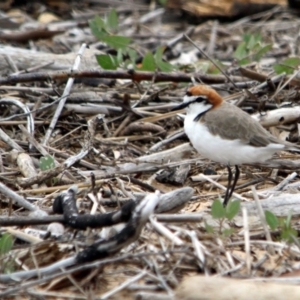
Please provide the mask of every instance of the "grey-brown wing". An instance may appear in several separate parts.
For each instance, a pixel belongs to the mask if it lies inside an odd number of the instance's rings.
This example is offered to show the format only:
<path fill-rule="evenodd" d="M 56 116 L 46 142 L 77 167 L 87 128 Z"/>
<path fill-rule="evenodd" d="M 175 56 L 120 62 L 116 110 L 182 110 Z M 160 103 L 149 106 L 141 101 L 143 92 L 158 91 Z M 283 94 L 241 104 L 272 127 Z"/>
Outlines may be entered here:
<path fill-rule="evenodd" d="M 281 143 L 277 138 L 273 136 L 265 129 L 255 120 L 251 118 L 248 114 L 236 107 L 229 104 L 223 105 L 216 110 L 212 110 L 208 113 L 204 115 L 202 120 L 205 121 L 210 131 L 214 134 L 218 134 L 226 139 L 238 139 L 247 144 L 257 147 L 262 147 L 266 146 L 271 143 Z M 220 114 L 222 115 L 225 117 L 220 117 Z"/>

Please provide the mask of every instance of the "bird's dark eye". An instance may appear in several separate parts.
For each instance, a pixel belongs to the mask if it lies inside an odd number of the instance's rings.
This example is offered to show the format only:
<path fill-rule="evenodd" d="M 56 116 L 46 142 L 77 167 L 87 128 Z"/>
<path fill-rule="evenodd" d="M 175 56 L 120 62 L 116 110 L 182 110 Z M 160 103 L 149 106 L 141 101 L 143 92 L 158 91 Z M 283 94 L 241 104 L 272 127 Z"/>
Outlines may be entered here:
<path fill-rule="evenodd" d="M 197 97 L 194 101 L 194 102 L 198 102 L 199 103 L 200 102 L 207 101 L 207 97 L 203 96 L 201 96 Z"/>
<path fill-rule="evenodd" d="M 190 96 L 188 97 L 192 96 L 192 93 L 189 91 L 187 91 L 186 94 L 186 96 Z"/>

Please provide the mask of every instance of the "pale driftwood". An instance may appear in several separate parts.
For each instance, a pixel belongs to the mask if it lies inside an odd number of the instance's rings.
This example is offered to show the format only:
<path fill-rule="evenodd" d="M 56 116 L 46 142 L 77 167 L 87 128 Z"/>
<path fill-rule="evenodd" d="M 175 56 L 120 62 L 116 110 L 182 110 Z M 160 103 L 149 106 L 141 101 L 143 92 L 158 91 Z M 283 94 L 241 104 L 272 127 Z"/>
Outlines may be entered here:
<path fill-rule="evenodd" d="M 176 212 L 180 210 L 191 198 L 193 194 L 193 188 L 189 187 L 185 187 L 183 188 L 177 189 L 167 193 L 160 196 L 160 201 L 158 204 L 157 208 L 155 209 L 155 213 L 161 213 L 168 212 L 168 213 L 172 212 Z"/>
<path fill-rule="evenodd" d="M 34 165 L 32 160 L 30 156 L 26 153 L 21 152 L 21 153 L 16 151 L 12 151 L 13 155 L 11 157 L 15 159 L 15 162 L 17 162 L 19 169 L 24 177 L 28 178 L 29 177 L 36 176 L 37 174 L 37 172 Z"/>
<path fill-rule="evenodd" d="M 275 215 L 279 217 L 287 217 L 290 213 L 294 217 L 300 215 L 300 199 L 299 195 L 295 194 L 282 193 L 281 195 L 271 197 L 268 199 L 261 200 L 259 201 L 263 211 L 269 210 Z M 248 202 L 246 203 L 242 203 L 242 207 L 247 209 L 249 217 L 249 225 L 251 228 L 256 227 L 262 227 L 262 224 L 259 215 L 256 203 L 254 202 Z M 234 218 L 234 223 L 238 226 L 242 226 L 243 222 L 241 212 Z M 213 222 L 213 220 L 209 214 L 204 217 L 211 222 Z"/>
<path fill-rule="evenodd" d="M 11 148 L 21 152 L 25 150 L 20 146 L 8 135 L 0 128 L 0 139 L 9 145 Z"/>
<path fill-rule="evenodd" d="M 142 163 L 140 162 L 164 163 L 172 161 L 176 161 L 188 156 L 193 150 L 193 148 L 189 143 L 185 143 L 183 144 L 178 146 L 167 150 L 155 153 L 137 158 L 137 162 Z"/>
<path fill-rule="evenodd" d="M 30 211 L 36 211 L 37 209 L 37 208 L 22 197 L 17 194 L 17 193 L 10 189 L 2 183 L 0 181 L 0 193 L 6 196 L 12 200 L 13 204 L 18 205 L 16 206 L 22 207 Z"/>
<path fill-rule="evenodd" d="M 107 116 L 109 116 L 116 113 L 121 113 L 123 108 L 111 105 L 98 105 L 90 103 L 85 103 L 87 104 L 69 104 L 65 105 L 64 109 L 68 111 L 70 111 L 83 114 L 91 115 L 100 114 L 104 114 Z"/>
<path fill-rule="evenodd" d="M 280 108 L 275 110 L 269 111 L 262 115 L 259 113 L 252 115 L 253 119 L 254 118 L 260 122 L 262 126 L 267 127 L 275 126 L 294 122 L 299 119 L 300 115 L 300 106 L 294 106 L 296 107 L 284 108 Z"/>
<path fill-rule="evenodd" d="M 11 228 L 7 228 L 6 231 L 16 238 L 17 238 L 28 243 L 33 244 L 39 243 L 43 241 L 44 240 L 31 234 L 26 233 L 20 230 L 15 229 Z"/>
<path fill-rule="evenodd" d="M 22 49 L 5 45 L 0 45 L 0 68 L 2 73 L 6 73 L 11 71 L 10 66 L 5 59 L 5 55 L 9 54 L 10 58 L 14 61 L 19 70 L 23 70 L 34 67 L 38 65 L 43 65 L 45 64 L 44 68 L 40 69 L 42 71 L 46 71 L 53 70 L 51 71 L 62 70 L 69 70 L 72 66 L 77 54 L 76 53 L 58 54 L 38 52 L 32 50 Z M 101 52 L 97 50 L 93 49 L 86 49 L 81 65 L 81 69 L 99 68 L 95 56 L 97 54 L 101 54 Z M 50 62 L 53 63 L 50 65 L 46 65 Z"/>
<path fill-rule="evenodd" d="M 115 176 L 117 174 L 126 174 L 126 175 L 134 173 L 139 172 L 155 171 L 164 167 L 173 167 L 191 163 L 198 162 L 201 160 L 200 158 L 183 160 L 183 158 L 188 157 L 193 149 L 189 143 L 185 143 L 181 145 L 164 151 L 155 153 L 148 155 L 142 156 L 131 162 L 120 164 L 116 167 L 103 166 L 102 169 L 104 170 L 96 170 L 92 172 L 99 178 L 107 178 L 111 176 Z M 90 176 L 90 171 L 80 171 L 78 172 L 84 176 Z"/>
<path fill-rule="evenodd" d="M 269 283 L 249 281 L 238 279 L 232 279 L 217 277 L 212 277 L 194 276 L 192 277 L 186 277 L 182 283 L 178 287 L 175 296 L 175 300 L 230 300 L 234 299 L 245 300 L 263 300 L 267 299 L 278 300 L 286 299 L 293 300 L 298 300 L 300 293 L 300 286 L 291 285 L 274 283 Z"/>
<path fill-rule="evenodd" d="M 24 177 L 26 178 L 30 178 L 36 176 L 37 174 L 37 172 L 34 165 L 31 157 L 26 153 L 18 153 L 16 159 L 19 169 Z M 31 186 L 33 187 L 31 188 L 37 188 L 37 185 L 35 184 Z M 44 186 L 46 186 L 45 184 Z"/>
<path fill-rule="evenodd" d="M 296 170 L 296 171 L 300 169 L 300 160 L 295 160 L 279 159 L 271 159 L 273 160 L 268 160 L 264 162 L 252 164 L 248 164 L 254 166 L 263 167 L 283 169 Z"/>
<path fill-rule="evenodd" d="M 135 299 L 142 300 L 174 300 L 173 297 L 165 294 L 160 293 L 148 292 L 139 292 L 135 294 Z"/>
<path fill-rule="evenodd" d="M 99 179 L 109 178 L 113 176 L 124 174 L 127 175 L 140 172 L 154 172 L 162 168 L 172 167 L 199 162 L 199 159 L 188 159 L 184 160 L 181 160 L 173 162 L 165 163 L 166 164 L 150 163 L 127 163 L 121 164 L 116 167 L 103 166 L 102 169 L 104 170 L 97 170 L 93 171 L 93 172 L 98 180 Z M 90 175 L 90 171 L 82 171 L 78 170 L 78 173 L 82 175 L 83 176 L 88 176 Z"/>
<path fill-rule="evenodd" d="M 184 243 L 182 239 L 181 239 L 172 232 L 165 226 L 161 223 L 157 222 L 153 216 L 152 215 L 149 219 L 149 220 L 156 232 L 157 232 L 162 236 L 163 236 L 172 242 L 172 244 L 176 245 L 177 246 L 182 246 Z"/>
<path fill-rule="evenodd" d="M 267 199 L 261 200 L 260 203 L 261 205 L 263 210 L 268 210 L 272 212 L 274 214 L 278 216 L 286 216 L 291 212 L 293 216 L 299 215 L 300 213 L 300 198 L 298 194 L 293 194 L 283 193 L 281 195 Z M 246 208 L 248 212 L 249 215 L 256 216 L 258 215 L 257 207 L 255 203 L 253 202 L 249 202 L 247 203 L 242 203 L 242 206 Z"/>

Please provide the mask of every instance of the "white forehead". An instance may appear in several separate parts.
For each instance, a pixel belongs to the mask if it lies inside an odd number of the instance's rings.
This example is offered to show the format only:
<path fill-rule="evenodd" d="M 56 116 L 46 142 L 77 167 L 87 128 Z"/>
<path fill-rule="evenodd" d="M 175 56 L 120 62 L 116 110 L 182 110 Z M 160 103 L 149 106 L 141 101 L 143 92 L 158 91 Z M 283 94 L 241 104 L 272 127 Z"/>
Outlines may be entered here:
<path fill-rule="evenodd" d="M 207 98 L 206 96 L 202 95 L 191 96 L 185 95 L 183 98 L 183 102 L 185 103 L 194 101 L 195 100 L 200 97 L 203 98 Z"/>

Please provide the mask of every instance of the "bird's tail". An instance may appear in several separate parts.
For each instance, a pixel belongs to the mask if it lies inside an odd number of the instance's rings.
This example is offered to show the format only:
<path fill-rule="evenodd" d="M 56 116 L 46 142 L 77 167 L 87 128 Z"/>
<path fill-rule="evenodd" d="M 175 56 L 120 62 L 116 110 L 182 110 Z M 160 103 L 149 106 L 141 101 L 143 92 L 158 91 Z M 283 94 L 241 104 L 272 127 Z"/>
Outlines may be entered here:
<path fill-rule="evenodd" d="M 286 150 L 300 152 L 300 146 L 298 145 L 292 144 L 294 143 L 285 142 L 285 148 Z"/>

